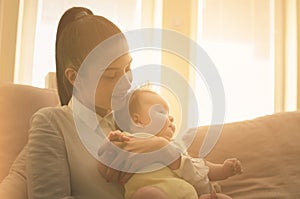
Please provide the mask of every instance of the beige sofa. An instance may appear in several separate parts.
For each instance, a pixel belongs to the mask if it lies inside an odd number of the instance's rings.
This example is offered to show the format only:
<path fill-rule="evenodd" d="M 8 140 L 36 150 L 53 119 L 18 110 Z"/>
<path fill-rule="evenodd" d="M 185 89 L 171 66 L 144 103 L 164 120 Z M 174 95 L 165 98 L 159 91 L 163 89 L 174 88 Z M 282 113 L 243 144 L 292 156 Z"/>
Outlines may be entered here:
<path fill-rule="evenodd" d="M 218 142 L 212 152 L 208 155 L 207 159 L 214 162 L 223 162 L 225 158 L 234 157 L 238 157 L 242 162 L 244 169 L 244 174 L 230 178 L 225 181 L 220 182 L 222 191 L 237 199 L 295 199 L 300 198 L 300 111 L 274 114 L 251 120 L 225 124 Z M 53 90 L 36 88 L 29 86 L 0 83 L 0 186 L 0 199 L 24 199 L 26 194 L 26 176 L 20 163 L 16 162 L 14 167 L 9 169 L 19 153 L 25 144 L 27 140 L 30 116 L 37 110 L 42 107 L 49 106 L 54 106 L 58 104 L 57 93 Z M 200 147 L 204 136 L 207 131 L 207 127 L 200 127 L 195 140 L 189 149 L 190 155 L 197 156 Z"/>
<path fill-rule="evenodd" d="M 12 164 L 26 143 L 27 141 L 30 118 L 38 109 L 48 106 L 54 106 L 58 105 L 58 98 L 55 90 L 37 88 L 30 86 L 12 84 L 0 82 L 0 183 L 0 199 L 23 199 L 26 194 L 26 177 L 24 171 L 24 164 L 22 163 L 22 159 L 19 159 L 10 170 Z"/>
<path fill-rule="evenodd" d="M 225 158 L 232 157 L 238 157 L 241 161 L 243 165 L 244 171 L 242 175 L 236 176 L 228 179 L 220 183 L 223 192 L 235 198 L 244 199 L 296 199 L 300 198 L 300 110 L 293 112 L 284 112 L 257 118 L 252 120 L 237 122 L 224 125 L 221 135 L 215 147 L 206 159 L 215 162 L 223 162 Z M 189 150 L 191 155 L 196 156 L 201 145 L 201 141 L 207 131 L 207 127 L 200 127 L 194 142 Z"/>

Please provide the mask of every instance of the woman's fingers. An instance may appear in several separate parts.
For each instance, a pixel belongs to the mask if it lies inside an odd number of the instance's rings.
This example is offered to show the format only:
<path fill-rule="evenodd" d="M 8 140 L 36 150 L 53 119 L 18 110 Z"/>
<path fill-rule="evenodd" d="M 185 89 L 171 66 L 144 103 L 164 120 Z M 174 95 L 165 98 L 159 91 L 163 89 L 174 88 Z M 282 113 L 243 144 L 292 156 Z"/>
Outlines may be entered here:
<path fill-rule="evenodd" d="M 106 172 L 105 177 L 108 183 L 109 182 L 110 182 L 118 180 L 120 173 L 120 171 L 118 171 L 112 168 L 107 167 L 107 168 Z"/>
<path fill-rule="evenodd" d="M 129 179 L 133 176 L 134 173 L 121 172 L 119 179 L 119 183 L 123 185 L 127 183 Z"/>

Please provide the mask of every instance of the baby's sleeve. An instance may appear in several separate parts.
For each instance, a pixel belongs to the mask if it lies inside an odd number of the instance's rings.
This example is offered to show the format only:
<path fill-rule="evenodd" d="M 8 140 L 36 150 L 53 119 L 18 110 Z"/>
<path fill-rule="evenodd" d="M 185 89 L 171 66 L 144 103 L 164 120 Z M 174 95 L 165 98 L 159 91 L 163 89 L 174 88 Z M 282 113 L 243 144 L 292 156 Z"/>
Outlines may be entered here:
<path fill-rule="evenodd" d="M 181 159 L 181 163 L 179 169 L 175 170 L 173 170 L 177 175 L 179 177 L 183 179 L 192 185 L 193 185 L 197 192 L 199 196 L 206 193 L 210 193 L 210 183 L 208 177 L 209 167 L 205 164 L 205 160 L 200 158 L 193 158 L 187 155 L 182 154 Z"/>

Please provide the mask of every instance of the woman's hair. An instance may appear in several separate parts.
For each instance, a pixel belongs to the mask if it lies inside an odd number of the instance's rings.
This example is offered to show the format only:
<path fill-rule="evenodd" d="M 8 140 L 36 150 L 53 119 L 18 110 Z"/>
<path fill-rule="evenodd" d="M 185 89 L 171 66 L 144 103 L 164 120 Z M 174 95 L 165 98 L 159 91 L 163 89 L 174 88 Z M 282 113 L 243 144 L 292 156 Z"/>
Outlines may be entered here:
<path fill-rule="evenodd" d="M 58 93 L 60 98 L 61 105 L 67 105 L 72 95 L 73 87 L 65 75 L 66 68 L 71 67 L 78 72 L 80 66 L 89 53 L 100 43 L 105 40 L 114 35 L 121 33 L 120 29 L 113 23 L 107 19 L 101 16 L 94 15 L 91 10 L 81 7 L 73 7 L 66 11 L 61 18 L 59 22 L 56 37 L 56 73 Z"/>
<path fill-rule="evenodd" d="M 134 90 L 130 97 L 128 104 L 129 113 L 132 118 L 132 116 L 134 113 L 138 113 L 144 104 L 145 102 L 142 101 L 143 98 L 142 97 L 144 93 L 149 93 L 157 95 L 159 94 L 148 88 L 139 88 L 135 90 Z"/>

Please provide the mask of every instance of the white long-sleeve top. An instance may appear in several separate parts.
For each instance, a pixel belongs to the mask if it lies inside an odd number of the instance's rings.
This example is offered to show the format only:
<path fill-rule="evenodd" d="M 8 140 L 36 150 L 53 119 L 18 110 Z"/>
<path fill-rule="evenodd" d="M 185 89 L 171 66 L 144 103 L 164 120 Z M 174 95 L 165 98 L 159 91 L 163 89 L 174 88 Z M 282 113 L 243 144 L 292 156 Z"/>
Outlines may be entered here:
<path fill-rule="evenodd" d="M 28 193 L 29 199 L 67 199 L 71 198 L 80 199 L 97 199 L 101 198 L 110 199 L 123 199 L 123 187 L 116 183 L 107 183 L 98 171 L 97 166 L 98 162 L 83 144 L 77 132 L 77 128 L 74 122 L 73 113 L 81 115 L 82 123 L 82 127 L 86 130 L 85 134 L 96 138 L 95 125 L 88 120 L 89 116 L 87 112 L 82 112 L 81 108 L 74 110 L 67 105 L 62 107 L 46 108 L 38 111 L 32 118 L 31 128 L 29 134 L 27 160 L 27 177 Z M 103 128 L 110 132 L 110 127 L 104 125 Z M 100 117 L 100 126 L 102 119 Z"/>

